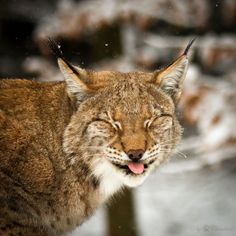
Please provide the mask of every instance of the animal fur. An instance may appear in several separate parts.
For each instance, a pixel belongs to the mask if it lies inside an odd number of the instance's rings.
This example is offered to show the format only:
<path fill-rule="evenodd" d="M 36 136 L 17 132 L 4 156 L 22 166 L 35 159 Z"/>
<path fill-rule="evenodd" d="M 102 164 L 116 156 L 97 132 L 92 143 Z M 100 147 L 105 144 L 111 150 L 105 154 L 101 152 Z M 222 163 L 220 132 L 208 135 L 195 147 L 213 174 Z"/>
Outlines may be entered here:
<path fill-rule="evenodd" d="M 4 79 L 0 81 L 0 232 L 1 236 L 17 235 L 32 236 L 48 236 L 59 235 L 69 232 L 86 220 L 94 211 L 98 207 L 124 186 L 134 187 L 140 185 L 153 170 L 170 157 L 181 137 L 181 128 L 175 114 L 175 110 L 179 99 L 188 64 L 187 51 L 165 69 L 151 73 L 137 72 L 125 73 L 108 71 L 94 72 L 75 67 L 66 61 L 54 42 L 50 42 L 58 57 L 59 66 L 65 78 L 64 82 L 41 83 L 33 81 L 17 79 Z M 132 159 L 137 151 L 141 153 L 138 160 Z"/>

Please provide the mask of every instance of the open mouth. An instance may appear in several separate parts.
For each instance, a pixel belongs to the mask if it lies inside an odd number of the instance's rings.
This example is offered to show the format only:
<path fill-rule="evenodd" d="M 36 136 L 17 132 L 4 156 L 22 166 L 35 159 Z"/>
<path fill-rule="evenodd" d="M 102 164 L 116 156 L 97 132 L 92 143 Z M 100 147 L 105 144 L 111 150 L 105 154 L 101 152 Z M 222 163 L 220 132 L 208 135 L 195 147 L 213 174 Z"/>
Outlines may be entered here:
<path fill-rule="evenodd" d="M 124 165 L 113 162 L 112 162 L 114 165 L 123 170 L 127 173 L 126 174 L 140 175 L 143 174 L 148 167 L 148 164 L 146 164 L 139 162 L 129 162 L 128 164 Z"/>

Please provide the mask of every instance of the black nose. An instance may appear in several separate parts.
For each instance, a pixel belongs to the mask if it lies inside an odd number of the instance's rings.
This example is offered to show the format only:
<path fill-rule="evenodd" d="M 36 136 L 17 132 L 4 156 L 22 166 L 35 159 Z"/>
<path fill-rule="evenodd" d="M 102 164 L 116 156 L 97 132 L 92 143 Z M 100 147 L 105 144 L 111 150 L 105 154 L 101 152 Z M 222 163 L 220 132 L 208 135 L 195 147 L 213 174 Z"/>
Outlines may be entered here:
<path fill-rule="evenodd" d="M 141 159 L 144 153 L 144 150 L 140 149 L 135 150 L 133 149 L 132 149 L 128 151 L 127 154 L 129 158 L 133 161 L 137 161 Z"/>

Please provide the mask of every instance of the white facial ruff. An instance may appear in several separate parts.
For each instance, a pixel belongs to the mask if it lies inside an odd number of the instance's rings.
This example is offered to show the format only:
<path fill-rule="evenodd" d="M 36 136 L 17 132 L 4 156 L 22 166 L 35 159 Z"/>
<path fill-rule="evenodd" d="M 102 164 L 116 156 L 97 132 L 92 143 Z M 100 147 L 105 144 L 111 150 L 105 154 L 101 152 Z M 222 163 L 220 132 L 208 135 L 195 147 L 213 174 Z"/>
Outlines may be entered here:
<path fill-rule="evenodd" d="M 111 165 L 108 161 L 104 159 L 99 159 L 101 160 L 95 160 L 93 164 L 93 174 L 98 178 L 100 182 L 100 186 L 99 187 L 102 194 L 103 194 L 105 198 L 107 198 L 111 196 L 115 193 L 120 190 L 123 184 L 121 180 L 114 174 L 114 170 L 112 169 L 110 165 Z"/>

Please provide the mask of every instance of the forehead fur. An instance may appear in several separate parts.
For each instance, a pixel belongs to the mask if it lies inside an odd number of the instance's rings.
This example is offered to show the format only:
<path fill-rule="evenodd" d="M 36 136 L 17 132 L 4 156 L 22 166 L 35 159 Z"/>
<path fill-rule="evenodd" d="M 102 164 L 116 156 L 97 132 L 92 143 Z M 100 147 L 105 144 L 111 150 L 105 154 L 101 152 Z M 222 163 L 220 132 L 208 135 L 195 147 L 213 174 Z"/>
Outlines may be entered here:
<path fill-rule="evenodd" d="M 98 72 L 88 71 L 87 73 L 88 79 L 91 83 L 92 87 L 96 90 L 97 95 L 93 105 L 98 106 L 100 101 L 102 101 L 101 106 L 107 108 L 115 107 L 117 112 L 117 113 L 132 114 L 140 114 L 141 110 L 144 113 L 150 113 L 150 107 L 151 105 L 160 110 L 164 109 L 163 112 L 170 112 L 172 113 L 174 109 L 174 105 L 172 101 L 169 96 L 168 96 L 155 85 L 151 83 L 154 73 L 138 72 L 131 72 L 127 73 L 108 71 L 102 71 Z"/>
<path fill-rule="evenodd" d="M 94 85 L 92 86 L 98 87 L 102 87 L 105 85 L 107 85 L 119 82 L 131 81 L 135 80 L 136 81 L 150 81 L 153 77 L 153 73 L 139 72 L 133 72 L 125 73 L 114 71 L 97 71 L 99 72 L 88 70 L 87 73 L 88 82 L 89 82 Z"/>

